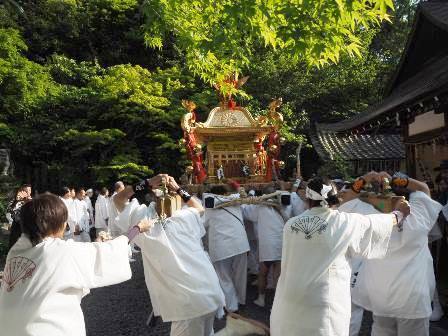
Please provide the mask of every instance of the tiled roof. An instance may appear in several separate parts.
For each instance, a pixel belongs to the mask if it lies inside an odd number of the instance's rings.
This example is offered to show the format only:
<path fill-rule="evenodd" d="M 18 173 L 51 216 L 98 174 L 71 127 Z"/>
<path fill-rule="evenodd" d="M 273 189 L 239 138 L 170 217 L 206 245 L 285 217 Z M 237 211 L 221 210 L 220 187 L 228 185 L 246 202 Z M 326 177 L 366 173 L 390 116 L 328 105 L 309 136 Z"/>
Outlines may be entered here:
<path fill-rule="evenodd" d="M 311 134 L 311 140 L 316 151 L 323 160 L 334 160 L 338 158 L 348 161 L 361 160 L 374 160 L 397 159 L 401 159 L 405 158 L 405 149 L 399 135 L 393 134 L 379 134 L 375 135 L 367 134 L 345 135 L 318 129 Z"/>

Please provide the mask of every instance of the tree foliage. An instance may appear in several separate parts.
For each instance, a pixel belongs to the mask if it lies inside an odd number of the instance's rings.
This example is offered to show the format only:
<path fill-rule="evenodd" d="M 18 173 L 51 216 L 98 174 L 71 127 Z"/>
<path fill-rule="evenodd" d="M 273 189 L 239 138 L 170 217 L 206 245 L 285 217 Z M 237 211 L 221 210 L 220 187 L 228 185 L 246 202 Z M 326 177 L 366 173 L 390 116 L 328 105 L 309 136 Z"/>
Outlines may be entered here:
<path fill-rule="evenodd" d="M 29 170 L 43 166 L 61 183 L 110 183 L 117 179 L 133 181 L 153 172 L 166 171 L 179 176 L 187 161 L 178 141 L 181 136 L 179 119 L 185 112 L 181 105 L 182 98 L 196 101 L 199 121 L 203 121 L 211 109 L 218 104 L 217 95 L 208 84 L 221 78 L 230 71 L 240 70 L 251 76 L 245 88 L 246 96 L 239 96 L 239 104 L 248 107 L 252 114 L 265 114 L 272 97 L 283 97 L 284 104 L 281 109 L 286 121 L 282 132 L 289 142 L 283 149 L 285 161 L 293 166 L 295 149 L 298 142 L 306 142 L 306 135 L 315 121 L 330 122 L 348 117 L 363 110 L 366 106 L 379 100 L 388 78 L 398 61 L 409 27 L 415 3 L 409 0 L 396 0 L 394 16 L 390 12 L 391 1 L 283 1 L 247 1 L 109 0 L 18 0 L 10 2 L 0 1 L 0 144 L 10 148 L 16 167 L 16 174 L 23 179 L 32 177 Z M 45 185 L 41 188 L 54 188 L 58 185 Z M 24 10 L 24 16 L 16 5 Z M 41 178 L 33 177 L 34 183 Z M 359 53 L 361 57 L 350 57 Z"/>
<path fill-rule="evenodd" d="M 308 65 L 321 67 L 331 62 L 336 64 L 341 56 L 346 54 L 360 56 L 362 47 L 359 31 L 378 25 L 384 20 L 389 20 L 389 10 L 393 8 L 393 0 L 354 0 L 316 1 L 263 0 L 249 1 L 215 0 L 195 0 L 186 2 L 182 0 L 153 0 L 144 2 L 143 10 L 147 21 L 145 39 L 148 46 L 161 49 L 168 35 L 173 34 L 180 49 L 184 51 L 187 65 L 193 72 L 208 82 L 220 81 L 225 76 L 234 71 L 238 72 L 250 65 L 257 48 L 264 46 L 273 50 L 282 50 L 294 63 L 303 62 Z"/>

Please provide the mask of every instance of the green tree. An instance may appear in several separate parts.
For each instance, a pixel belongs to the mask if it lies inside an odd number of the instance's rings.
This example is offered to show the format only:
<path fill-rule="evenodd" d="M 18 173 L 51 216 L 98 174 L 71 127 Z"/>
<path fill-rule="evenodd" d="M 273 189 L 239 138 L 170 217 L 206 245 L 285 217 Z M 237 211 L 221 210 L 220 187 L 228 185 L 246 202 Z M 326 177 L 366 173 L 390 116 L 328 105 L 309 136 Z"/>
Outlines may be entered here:
<path fill-rule="evenodd" d="M 276 0 L 238 1 L 220 0 L 196 0 L 188 2 L 180 0 L 153 0 L 144 2 L 143 11 L 147 20 L 145 40 L 149 46 L 159 48 L 163 46 L 167 36 L 174 35 L 176 44 L 184 52 L 187 66 L 204 80 L 210 83 L 221 80 L 231 72 L 239 72 L 250 64 L 256 54 L 257 49 L 264 46 L 272 50 L 283 50 L 292 62 L 303 62 L 308 65 L 321 67 L 331 62 L 336 63 L 342 55 L 360 55 L 362 42 L 359 36 L 359 32 L 378 25 L 381 21 L 389 19 L 388 11 L 393 8 L 393 0 L 370 0 L 302 1 Z"/>

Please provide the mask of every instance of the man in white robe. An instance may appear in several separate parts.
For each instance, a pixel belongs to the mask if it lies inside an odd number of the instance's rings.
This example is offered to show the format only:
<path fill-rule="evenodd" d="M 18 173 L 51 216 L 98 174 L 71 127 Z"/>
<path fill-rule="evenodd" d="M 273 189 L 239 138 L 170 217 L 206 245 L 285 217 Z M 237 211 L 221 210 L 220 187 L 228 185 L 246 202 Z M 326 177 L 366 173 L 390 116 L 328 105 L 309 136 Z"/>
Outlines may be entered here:
<path fill-rule="evenodd" d="M 349 188 L 345 187 L 339 192 L 342 197 L 342 202 L 338 209 L 340 212 L 355 213 L 363 215 L 380 214 L 372 205 L 362 201 L 359 199 L 359 195 Z M 364 309 L 352 302 L 356 300 L 352 298 L 357 295 L 357 291 L 351 291 L 352 299 L 350 329 L 349 336 L 358 336 L 362 322 Z M 351 271 L 351 289 L 355 287 L 363 259 L 362 257 L 347 255 L 350 259 Z"/>
<path fill-rule="evenodd" d="M 76 191 L 76 197 L 73 202 L 74 219 L 75 223 L 74 240 L 80 242 L 89 242 L 91 241 L 89 233 L 90 233 L 90 218 L 86 203 L 84 200 L 85 194 L 85 190 L 81 188 Z"/>
<path fill-rule="evenodd" d="M 204 224 L 207 229 L 208 237 L 208 250 L 210 258 L 218 275 L 221 286 L 225 296 L 226 308 L 229 312 L 234 312 L 238 310 L 239 304 L 245 304 L 246 300 L 247 276 L 247 253 L 250 249 L 248 240 L 244 225 L 243 217 L 240 205 L 216 209 L 212 208 L 206 208 L 204 216 Z M 204 193 L 203 197 L 207 205 L 207 199 L 213 199 L 214 205 L 239 197 L 238 193 L 227 197 L 210 193 Z"/>
<path fill-rule="evenodd" d="M 96 234 L 98 238 L 101 232 L 107 232 L 108 230 L 109 206 L 108 192 L 107 188 L 102 188 L 97 198 L 95 205 L 95 224 Z"/>
<path fill-rule="evenodd" d="M 259 246 L 259 263 L 258 286 L 258 296 L 254 303 L 261 307 L 265 307 L 265 296 L 269 271 L 272 269 L 273 281 L 274 289 L 280 275 L 281 266 L 282 238 L 285 221 L 291 217 L 292 207 L 288 205 L 283 206 L 279 209 L 265 205 L 243 205 L 243 218 L 256 223 Z M 265 194 L 275 193 L 275 189 L 266 189 Z"/>
<path fill-rule="evenodd" d="M 73 239 L 73 237 L 75 230 L 75 224 L 74 201 L 72 197 L 71 190 L 67 187 L 63 187 L 60 193 L 60 197 L 61 199 L 64 203 L 67 208 L 68 212 L 67 228 L 64 234 L 64 238 L 65 240 L 69 239 Z"/>
<path fill-rule="evenodd" d="M 435 282 L 432 258 L 428 246 L 428 234 L 436 221 L 442 206 L 437 202 L 431 199 L 428 186 L 424 183 L 409 178 L 407 188 L 410 193 L 409 200 L 411 213 L 403 222 L 402 229 L 394 228 L 386 258 L 379 260 L 372 260 L 364 261 L 361 267 L 357 284 L 354 289 L 357 293 L 354 297 L 354 302 L 372 312 L 374 321 L 372 331 L 372 336 L 422 336 L 429 335 L 429 318 L 432 312 L 431 303 L 435 286 Z M 383 174 L 389 178 L 388 174 Z"/>
<path fill-rule="evenodd" d="M 306 192 L 310 208 L 297 217 L 293 217 L 285 224 L 283 237 L 282 270 L 278 283 L 271 315 L 271 336 L 346 336 L 349 332 L 351 306 L 350 293 L 350 281 L 351 269 L 347 257 L 347 252 L 367 258 L 379 258 L 385 256 L 393 226 L 404 216 L 401 212 L 366 216 L 344 213 L 328 208 L 326 200 L 332 188 L 320 178 L 315 178 L 309 182 Z M 368 183 L 378 176 L 373 173 L 363 177 Z M 406 204 L 400 204 L 400 208 L 406 212 Z"/>
<path fill-rule="evenodd" d="M 201 239 L 205 233 L 200 214 L 204 211 L 201 203 L 192 197 L 186 203 L 186 207 L 177 211 L 169 218 L 163 222 L 157 222 L 148 233 L 138 235 L 134 241 L 141 248 L 146 282 L 149 291 L 155 316 L 161 316 L 164 322 L 172 322 L 170 336 L 212 336 L 214 319 L 216 314 L 222 311 L 225 301 L 215 270 L 203 248 Z M 132 226 L 141 219 L 146 217 L 157 218 L 157 214 L 153 203 L 148 207 L 139 204 L 136 198 L 122 207 L 119 203 L 120 214 L 117 220 L 117 227 L 123 230 Z M 169 184 L 171 190 L 179 190 L 178 184 L 170 177 Z M 151 180 L 154 188 L 158 184 L 157 176 Z M 128 198 L 133 193 L 129 190 Z"/>
<path fill-rule="evenodd" d="M 94 220 L 95 222 L 94 214 L 94 210 L 92 204 L 91 198 L 93 195 L 93 191 L 92 189 L 88 189 L 85 193 L 84 201 L 86 202 L 87 209 L 89 213 L 90 225 L 91 228 L 94 227 Z"/>
<path fill-rule="evenodd" d="M 117 199 L 116 198 L 118 194 L 123 195 L 124 190 L 125 192 L 125 187 L 123 182 L 121 181 L 117 181 L 114 186 L 114 191 L 113 195 L 109 198 L 109 204 L 108 211 L 109 209 L 108 220 L 108 225 L 110 233 L 112 237 L 116 237 L 120 234 L 120 230 L 117 228 L 116 223 L 117 217 L 119 216 L 120 212 L 118 209 L 117 204 Z M 122 203 L 122 202 L 121 198 L 118 202 L 118 203 Z M 128 202 L 128 199 L 126 199 L 125 202 Z"/>

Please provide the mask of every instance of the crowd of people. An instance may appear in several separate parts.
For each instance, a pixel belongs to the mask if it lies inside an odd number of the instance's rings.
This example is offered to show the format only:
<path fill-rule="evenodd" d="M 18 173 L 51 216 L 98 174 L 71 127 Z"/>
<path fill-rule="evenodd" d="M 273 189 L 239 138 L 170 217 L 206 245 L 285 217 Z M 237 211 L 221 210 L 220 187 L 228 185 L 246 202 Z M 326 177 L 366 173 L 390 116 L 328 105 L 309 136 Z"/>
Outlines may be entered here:
<path fill-rule="evenodd" d="M 448 205 L 432 200 L 427 184 L 413 179 L 402 173 L 370 172 L 350 183 L 316 176 L 307 182 L 297 179 L 294 184 L 278 183 L 266 184 L 263 190 L 246 190 L 236 183 L 214 185 L 201 193 L 191 194 L 167 174 L 161 174 L 132 186 L 116 181 L 111 197 L 106 187 L 96 192 L 91 189 L 63 187 L 59 196 L 45 193 L 32 198 L 30 185 L 21 186 L 10 206 L 11 238 L 0 294 L 0 324 L 7 335 L 85 335 L 85 327 L 79 301 L 93 288 L 122 282 L 131 278 L 130 259 L 133 244 L 138 246 L 142 255 L 145 278 L 154 314 L 171 323 L 171 335 L 213 336 L 214 319 L 237 312 L 245 305 L 249 274 L 256 274 L 258 293 L 255 304 L 267 310 L 266 291 L 269 286 L 275 290 L 270 320 L 270 333 L 276 336 L 357 336 L 360 330 L 364 309 L 373 312 L 372 336 L 429 336 L 429 318 L 440 319 L 442 312 L 437 295 L 432 254 L 428 244 L 441 235 L 437 221 L 448 217 Z M 388 180 L 395 195 L 403 197 L 390 197 L 391 209 L 382 212 L 360 196 L 367 185 L 376 184 L 383 188 Z M 172 211 L 165 212 L 168 194 Z"/>

